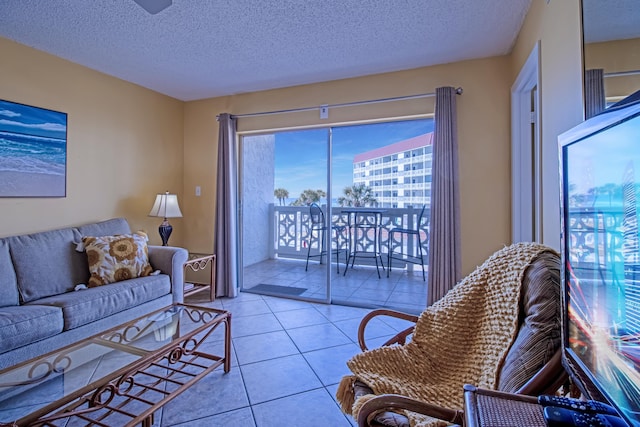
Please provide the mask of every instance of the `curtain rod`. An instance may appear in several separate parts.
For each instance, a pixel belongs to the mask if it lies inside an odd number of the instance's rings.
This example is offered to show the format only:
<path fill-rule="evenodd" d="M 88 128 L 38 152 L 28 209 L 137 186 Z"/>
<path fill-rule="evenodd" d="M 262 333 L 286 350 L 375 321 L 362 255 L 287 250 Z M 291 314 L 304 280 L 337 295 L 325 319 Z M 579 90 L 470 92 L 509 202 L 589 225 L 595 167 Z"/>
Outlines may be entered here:
<path fill-rule="evenodd" d="M 237 118 L 252 117 L 288 113 L 300 112 L 305 111 L 319 110 L 322 108 L 335 108 L 353 106 L 388 102 L 413 99 L 432 97 L 436 95 L 435 93 L 423 93 L 425 94 L 420 94 L 396 97 L 378 99 L 335 104 L 331 104 L 311 107 L 306 107 L 273 111 L 233 115 L 230 117 Z M 454 90 L 457 95 L 461 95 L 463 91 L 462 87 L 459 87 Z"/>
<path fill-rule="evenodd" d="M 625 76 L 636 75 L 640 74 L 640 70 L 631 70 L 629 71 L 613 72 L 609 73 L 605 73 L 604 72 L 603 77 L 616 77 Z"/>

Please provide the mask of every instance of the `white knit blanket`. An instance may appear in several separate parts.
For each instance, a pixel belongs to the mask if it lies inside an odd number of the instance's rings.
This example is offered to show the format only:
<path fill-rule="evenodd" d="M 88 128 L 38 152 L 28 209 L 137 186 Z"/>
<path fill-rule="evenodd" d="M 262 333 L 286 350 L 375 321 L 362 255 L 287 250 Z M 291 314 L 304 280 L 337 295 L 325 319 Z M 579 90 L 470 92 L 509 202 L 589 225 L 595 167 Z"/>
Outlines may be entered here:
<path fill-rule="evenodd" d="M 518 243 L 499 250 L 473 272 L 459 283 L 440 300 L 421 314 L 415 328 L 412 340 L 405 345 L 383 347 L 360 353 L 346 363 L 354 375 L 344 376 L 336 394 L 344 412 L 357 417 L 360 406 L 375 395 L 364 395 L 354 402 L 353 383 L 357 378 L 373 389 L 376 395 L 391 393 L 400 394 L 422 401 L 453 409 L 462 409 L 463 399 L 463 385 L 468 383 L 484 388 L 495 389 L 500 368 L 517 332 L 520 289 L 525 268 L 541 253 L 552 249 L 542 245 L 533 243 Z M 407 411 L 412 427 L 443 426 L 447 423 Z"/>

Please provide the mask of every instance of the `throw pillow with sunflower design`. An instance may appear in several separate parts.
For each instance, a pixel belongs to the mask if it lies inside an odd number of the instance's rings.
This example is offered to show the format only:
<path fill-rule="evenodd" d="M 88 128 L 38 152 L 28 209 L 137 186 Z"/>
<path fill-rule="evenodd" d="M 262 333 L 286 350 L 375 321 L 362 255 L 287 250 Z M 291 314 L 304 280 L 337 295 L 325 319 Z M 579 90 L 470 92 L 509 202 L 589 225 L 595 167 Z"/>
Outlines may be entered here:
<path fill-rule="evenodd" d="M 98 237 L 88 236 L 81 238 L 87 254 L 90 277 L 88 281 L 88 287 L 94 287 L 138 277 L 149 276 L 153 271 L 148 259 L 147 234 L 141 231 L 130 234 L 126 234 Z"/>

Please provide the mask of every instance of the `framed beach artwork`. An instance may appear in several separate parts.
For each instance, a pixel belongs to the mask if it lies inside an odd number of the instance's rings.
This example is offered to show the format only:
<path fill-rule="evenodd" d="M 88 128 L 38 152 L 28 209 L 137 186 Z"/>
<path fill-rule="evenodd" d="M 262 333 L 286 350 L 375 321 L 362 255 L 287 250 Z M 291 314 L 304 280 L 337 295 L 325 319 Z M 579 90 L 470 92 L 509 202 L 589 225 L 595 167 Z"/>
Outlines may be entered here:
<path fill-rule="evenodd" d="M 0 197 L 66 197 L 67 130 L 67 114 L 46 109 L 0 100 Z"/>

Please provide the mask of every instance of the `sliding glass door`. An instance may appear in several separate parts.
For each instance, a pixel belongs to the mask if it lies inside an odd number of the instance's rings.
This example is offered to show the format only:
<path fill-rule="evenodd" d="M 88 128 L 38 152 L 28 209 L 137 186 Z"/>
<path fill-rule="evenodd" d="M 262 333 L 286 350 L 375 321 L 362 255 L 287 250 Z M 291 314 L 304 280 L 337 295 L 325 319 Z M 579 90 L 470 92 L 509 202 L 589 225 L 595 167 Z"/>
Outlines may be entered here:
<path fill-rule="evenodd" d="M 243 137 L 241 143 L 241 187 L 242 213 L 241 217 L 242 277 L 242 290 L 270 295 L 329 302 L 328 272 L 338 266 L 330 262 L 333 254 L 328 212 L 329 152 L 329 131 L 325 129 L 314 129 Z"/>
<path fill-rule="evenodd" d="M 301 299 L 371 307 L 388 307 L 418 312 L 426 305 L 426 283 L 423 278 L 421 265 L 394 261 L 392 274 L 388 274 L 389 232 L 394 227 L 421 227 L 422 242 L 410 242 L 396 239 L 393 247 L 418 255 L 417 245 L 423 244 L 427 250 L 428 224 L 417 224 L 422 207 L 430 203 L 432 119 L 425 119 L 242 136 L 240 157 L 241 163 L 241 282 L 243 291 Z"/>
<path fill-rule="evenodd" d="M 337 303 L 371 307 L 383 307 L 418 313 L 426 306 L 427 285 L 423 278 L 421 264 L 401 261 L 411 255 L 414 262 L 421 256 L 428 265 L 428 216 L 419 224 L 419 217 L 422 207 L 430 204 L 431 176 L 431 152 L 433 137 L 433 119 L 424 119 L 339 127 L 333 128 L 332 139 L 332 187 L 336 213 L 350 211 L 351 235 L 351 251 L 354 256 L 345 277 L 332 283 L 332 300 Z M 394 229 L 419 229 L 420 240 L 403 237 L 396 232 L 389 246 L 390 231 Z M 388 256 L 390 247 L 395 254 L 390 273 Z M 418 250 L 419 244 L 423 246 L 423 253 Z"/>

